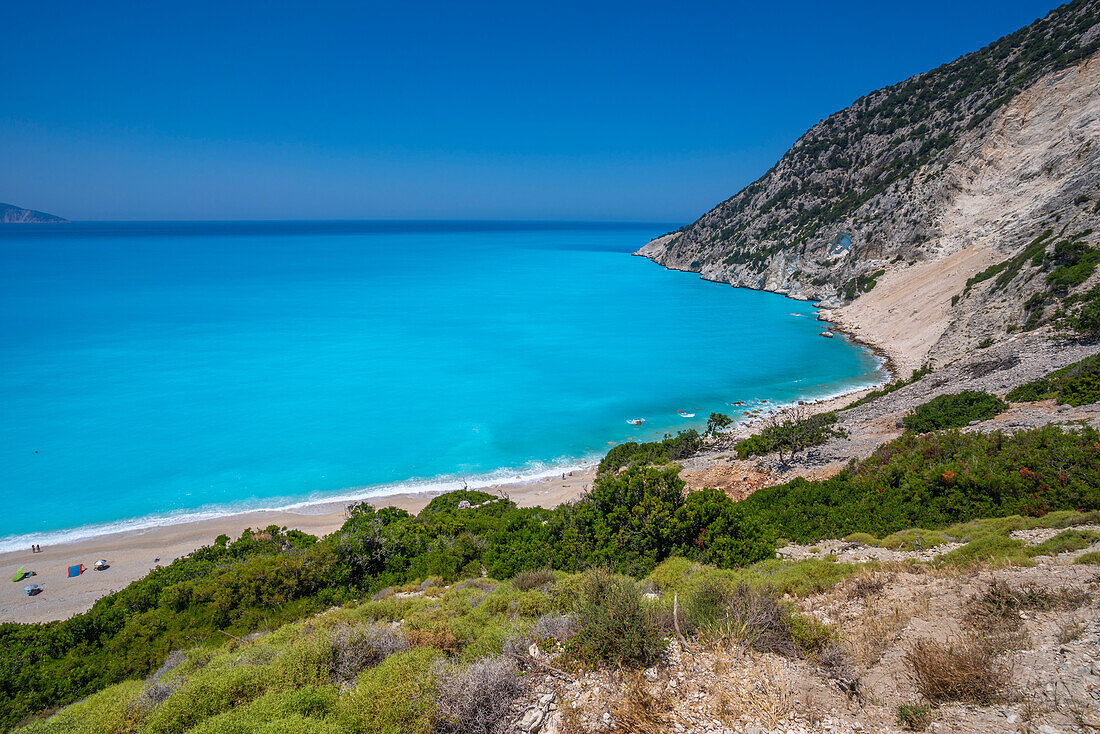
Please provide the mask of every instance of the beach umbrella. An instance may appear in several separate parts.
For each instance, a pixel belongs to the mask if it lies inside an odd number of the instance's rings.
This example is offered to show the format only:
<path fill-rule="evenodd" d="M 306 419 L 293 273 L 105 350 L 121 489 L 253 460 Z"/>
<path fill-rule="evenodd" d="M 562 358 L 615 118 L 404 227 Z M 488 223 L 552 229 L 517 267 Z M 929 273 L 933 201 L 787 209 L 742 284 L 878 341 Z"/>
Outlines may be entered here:
<path fill-rule="evenodd" d="M 96 570 L 100 570 L 108 566 L 108 563 L 106 559 L 101 559 L 94 562 L 93 566 Z"/>
<path fill-rule="evenodd" d="M 39 589 L 40 591 L 40 586 L 36 584 L 30 584 L 23 587 L 27 595 L 34 595 Z"/>

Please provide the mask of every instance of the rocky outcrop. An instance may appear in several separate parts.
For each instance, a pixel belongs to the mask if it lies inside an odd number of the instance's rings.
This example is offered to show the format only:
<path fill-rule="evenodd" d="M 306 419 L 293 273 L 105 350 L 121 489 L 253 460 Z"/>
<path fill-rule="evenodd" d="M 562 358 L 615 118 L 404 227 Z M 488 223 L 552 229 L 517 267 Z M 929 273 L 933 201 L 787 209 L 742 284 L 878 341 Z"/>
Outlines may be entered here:
<path fill-rule="evenodd" d="M 59 217 L 39 211 L 22 208 L 7 204 L 0 203 L 0 223 L 63 223 L 69 221 Z"/>
<path fill-rule="evenodd" d="M 1047 228 L 1055 229 L 1046 251 L 1052 252 L 1058 236 L 1088 231 L 1100 208 L 1100 55 L 1100 1 L 1063 5 L 1035 23 L 958 60 L 869 95 L 814 126 L 764 176 L 687 227 L 651 241 L 637 253 L 671 268 L 698 272 L 707 279 L 819 301 L 827 308 L 866 303 L 867 307 L 839 313 L 838 320 L 865 339 L 885 345 L 906 333 L 914 344 L 901 351 L 917 364 L 928 358 L 948 361 L 990 337 L 998 338 L 1027 321 L 1033 310 L 1024 307 L 1044 285 L 1033 270 L 1018 282 L 967 288 L 969 277 L 1020 252 Z M 1080 241 L 1095 246 L 1096 235 L 1088 232 Z M 897 333 L 878 334 L 887 324 Z M 1075 285 L 1080 293 L 1092 283 Z M 1051 300 L 1049 314 L 1059 307 Z"/>

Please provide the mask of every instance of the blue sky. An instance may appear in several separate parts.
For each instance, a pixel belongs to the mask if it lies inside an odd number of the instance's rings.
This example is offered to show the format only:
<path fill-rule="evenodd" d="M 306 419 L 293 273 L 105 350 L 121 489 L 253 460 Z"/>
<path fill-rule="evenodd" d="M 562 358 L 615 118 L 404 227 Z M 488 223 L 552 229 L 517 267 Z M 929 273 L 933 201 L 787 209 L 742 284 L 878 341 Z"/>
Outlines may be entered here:
<path fill-rule="evenodd" d="M 830 3 L 636 2 L 597 3 L 449 2 L 173 3 L 10 0 L 0 7 L 0 200 L 77 219 L 489 218 L 690 221 L 763 173 L 807 127 L 862 95 L 972 51 L 1044 15 L 1054 5 L 1024 0 Z"/>

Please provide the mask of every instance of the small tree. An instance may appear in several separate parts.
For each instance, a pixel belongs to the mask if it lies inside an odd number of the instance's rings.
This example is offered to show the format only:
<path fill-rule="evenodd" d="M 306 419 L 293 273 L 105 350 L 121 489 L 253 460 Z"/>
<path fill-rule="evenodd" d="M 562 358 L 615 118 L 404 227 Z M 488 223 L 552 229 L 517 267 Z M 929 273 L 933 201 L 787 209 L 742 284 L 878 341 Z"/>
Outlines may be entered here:
<path fill-rule="evenodd" d="M 733 424 L 733 420 L 730 416 L 720 413 L 712 412 L 708 419 L 704 435 L 710 437 L 716 437 L 718 433 L 724 430 Z"/>
<path fill-rule="evenodd" d="M 838 418 L 835 412 L 813 414 L 805 405 L 795 405 L 775 413 L 768 417 L 760 434 L 744 441 L 744 451 L 759 454 L 776 452 L 781 462 L 788 465 L 800 452 L 809 447 L 823 444 L 833 437 L 846 437 L 847 433 L 836 425 Z"/>

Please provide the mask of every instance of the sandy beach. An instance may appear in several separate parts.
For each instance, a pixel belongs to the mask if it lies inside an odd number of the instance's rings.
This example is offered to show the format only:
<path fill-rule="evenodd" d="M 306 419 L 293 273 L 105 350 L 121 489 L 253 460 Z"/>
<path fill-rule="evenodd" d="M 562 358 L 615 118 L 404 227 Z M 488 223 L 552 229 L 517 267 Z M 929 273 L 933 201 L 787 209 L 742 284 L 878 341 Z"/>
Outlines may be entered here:
<path fill-rule="evenodd" d="M 32 553 L 30 548 L 0 554 L 0 567 L 8 580 L 0 585 L 0 622 L 30 623 L 64 619 L 89 609 L 96 600 L 144 576 L 159 563 L 166 565 L 204 545 L 209 545 L 221 533 L 237 539 L 246 528 L 263 528 L 273 524 L 321 536 L 335 531 L 344 523 L 346 503 L 311 506 L 295 512 L 279 511 L 258 511 L 198 521 L 103 535 L 70 543 L 42 547 L 41 553 Z M 552 507 L 579 497 L 594 480 L 595 468 L 572 471 L 563 482 L 560 477 L 494 485 L 483 490 L 491 493 L 502 492 L 518 505 Z M 438 493 L 391 494 L 368 500 L 377 507 L 395 506 L 416 514 Z M 38 575 L 16 583 L 10 582 L 20 565 Z M 67 567 L 81 563 L 89 568 L 80 577 L 67 578 Z M 42 593 L 29 598 L 22 589 L 29 583 L 40 584 Z M 110 567 L 101 572 L 90 567 L 100 559 L 108 560 Z"/>

